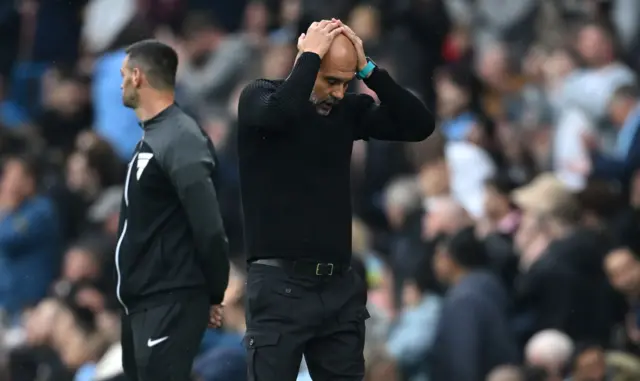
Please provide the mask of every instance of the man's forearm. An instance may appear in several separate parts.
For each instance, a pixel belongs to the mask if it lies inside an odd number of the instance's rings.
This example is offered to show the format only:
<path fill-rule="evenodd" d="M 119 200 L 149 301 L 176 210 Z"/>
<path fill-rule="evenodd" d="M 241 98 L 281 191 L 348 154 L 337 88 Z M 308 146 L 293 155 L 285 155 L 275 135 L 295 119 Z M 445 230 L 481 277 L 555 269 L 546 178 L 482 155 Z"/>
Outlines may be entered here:
<path fill-rule="evenodd" d="M 185 188 L 182 193 L 183 204 L 188 217 L 195 244 L 197 259 L 201 267 L 209 289 L 209 294 L 212 304 L 218 304 L 222 301 L 228 282 L 229 275 L 228 242 L 224 229 L 217 199 L 212 181 L 207 179 L 207 181 L 198 182 Z"/>
<path fill-rule="evenodd" d="M 381 103 L 365 120 L 365 124 L 369 126 L 370 136 L 376 139 L 410 141 L 422 141 L 432 134 L 435 128 L 435 118 L 418 97 L 395 82 L 385 70 L 375 69 L 371 75 L 363 81 L 375 92 Z"/>

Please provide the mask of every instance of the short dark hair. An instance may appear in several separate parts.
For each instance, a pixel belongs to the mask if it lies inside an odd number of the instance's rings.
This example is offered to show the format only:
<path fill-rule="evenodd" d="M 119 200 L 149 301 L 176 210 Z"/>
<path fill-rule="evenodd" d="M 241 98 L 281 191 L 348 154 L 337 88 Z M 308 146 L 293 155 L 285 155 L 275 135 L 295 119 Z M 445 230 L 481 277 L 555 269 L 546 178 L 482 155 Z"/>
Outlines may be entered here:
<path fill-rule="evenodd" d="M 129 57 L 129 66 L 139 66 L 145 73 L 150 84 L 153 88 L 161 90 L 172 89 L 175 87 L 178 62 L 178 56 L 175 50 L 169 46 L 156 40 L 151 40 L 137 42 L 129 46 L 126 51 Z"/>
<path fill-rule="evenodd" d="M 496 190 L 499 194 L 507 196 L 511 194 L 511 192 L 517 188 L 518 184 L 514 181 L 510 175 L 502 172 L 501 172 L 490 178 L 485 181 L 485 185 Z"/>
<path fill-rule="evenodd" d="M 439 285 L 437 281 L 431 265 L 432 257 L 431 255 L 420 255 L 420 257 L 412 267 L 408 279 L 413 280 L 421 293 L 439 293 Z"/>
<path fill-rule="evenodd" d="M 577 363 L 580 357 L 586 352 L 592 350 L 598 350 L 604 352 L 603 346 L 597 341 L 592 339 L 587 340 L 582 342 L 578 342 L 575 346 L 575 348 L 568 362 L 564 373 L 568 375 L 573 372 L 578 364 Z"/>
<path fill-rule="evenodd" d="M 28 176 L 32 178 L 36 185 L 38 185 L 42 175 L 42 164 L 40 160 L 37 156 L 26 153 L 21 154 L 13 155 L 6 156 L 4 160 L 4 164 L 14 161 L 20 163 L 24 171 Z"/>
<path fill-rule="evenodd" d="M 466 227 L 451 235 L 443 239 L 440 244 L 445 247 L 449 257 L 460 266 L 468 270 L 483 268 L 489 264 L 489 258 L 483 242 L 476 237 L 474 226 Z"/>

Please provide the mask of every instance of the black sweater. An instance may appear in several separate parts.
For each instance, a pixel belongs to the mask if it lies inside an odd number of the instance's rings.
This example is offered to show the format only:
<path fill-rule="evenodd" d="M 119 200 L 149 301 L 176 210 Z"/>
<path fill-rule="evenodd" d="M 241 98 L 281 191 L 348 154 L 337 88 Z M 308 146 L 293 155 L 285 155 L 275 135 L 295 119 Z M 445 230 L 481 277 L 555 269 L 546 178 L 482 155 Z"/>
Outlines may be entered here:
<path fill-rule="evenodd" d="M 386 71 L 376 68 L 365 82 L 379 97 L 381 104 L 377 105 L 369 95 L 346 94 L 343 100 L 326 116 L 319 115 L 309 100 L 321 62 L 319 56 L 313 53 L 304 53 L 299 58 L 289 77 L 283 81 L 257 80 L 249 84 L 242 92 L 239 103 L 238 151 L 247 256 L 249 261 L 264 258 L 301 259 L 348 264 L 351 256 L 351 214 L 350 165 L 353 141 L 373 139 L 403 141 L 422 141 L 434 131 L 434 118 L 419 99 L 393 81 Z"/>

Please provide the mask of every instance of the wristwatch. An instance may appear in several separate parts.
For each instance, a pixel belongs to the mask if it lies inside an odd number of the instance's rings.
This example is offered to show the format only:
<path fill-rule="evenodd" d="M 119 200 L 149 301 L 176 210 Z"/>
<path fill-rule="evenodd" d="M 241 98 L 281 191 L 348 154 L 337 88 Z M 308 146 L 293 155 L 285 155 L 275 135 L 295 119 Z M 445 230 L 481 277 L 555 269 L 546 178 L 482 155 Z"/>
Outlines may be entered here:
<path fill-rule="evenodd" d="M 356 78 L 362 80 L 368 77 L 371 73 L 377 66 L 374 61 L 367 57 L 367 63 L 364 68 L 360 71 L 356 73 Z"/>

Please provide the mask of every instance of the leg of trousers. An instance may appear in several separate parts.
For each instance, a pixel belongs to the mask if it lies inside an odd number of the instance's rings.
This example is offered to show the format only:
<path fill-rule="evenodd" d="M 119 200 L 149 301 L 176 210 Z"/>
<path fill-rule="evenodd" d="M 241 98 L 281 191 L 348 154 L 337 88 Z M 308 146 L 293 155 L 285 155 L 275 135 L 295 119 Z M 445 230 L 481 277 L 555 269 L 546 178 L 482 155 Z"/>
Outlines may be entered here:
<path fill-rule="evenodd" d="M 281 268 L 252 264 L 248 272 L 246 305 L 247 329 L 244 341 L 247 351 L 248 381 L 296 381 L 303 353 L 313 381 L 361 381 L 364 376 L 364 360 L 363 353 L 365 333 L 365 321 L 369 316 L 366 307 L 366 288 L 363 280 L 353 271 L 337 276 L 324 278 L 316 277 L 304 277 L 288 274 Z"/>
<path fill-rule="evenodd" d="M 122 326 L 123 365 L 126 376 L 132 381 L 189 381 L 191 377 L 191 372 L 194 359 L 198 352 L 202 338 L 207 326 L 209 313 L 209 303 L 206 295 L 185 301 L 162 305 L 151 308 L 123 317 Z"/>

